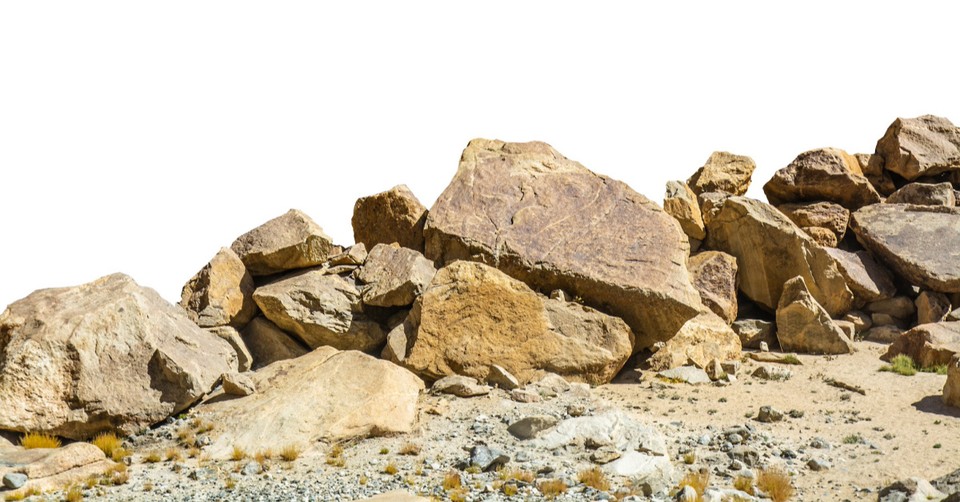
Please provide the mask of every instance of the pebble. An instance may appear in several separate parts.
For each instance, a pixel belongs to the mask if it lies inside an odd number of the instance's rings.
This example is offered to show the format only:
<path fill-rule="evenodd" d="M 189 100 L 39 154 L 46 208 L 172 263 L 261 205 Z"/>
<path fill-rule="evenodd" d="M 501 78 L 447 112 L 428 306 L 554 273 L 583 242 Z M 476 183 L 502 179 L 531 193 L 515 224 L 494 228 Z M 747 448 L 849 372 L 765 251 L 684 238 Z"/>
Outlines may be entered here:
<path fill-rule="evenodd" d="M 807 467 L 814 471 L 822 471 L 827 470 L 831 468 L 831 464 L 827 461 L 822 459 L 812 459 L 807 462 Z"/>

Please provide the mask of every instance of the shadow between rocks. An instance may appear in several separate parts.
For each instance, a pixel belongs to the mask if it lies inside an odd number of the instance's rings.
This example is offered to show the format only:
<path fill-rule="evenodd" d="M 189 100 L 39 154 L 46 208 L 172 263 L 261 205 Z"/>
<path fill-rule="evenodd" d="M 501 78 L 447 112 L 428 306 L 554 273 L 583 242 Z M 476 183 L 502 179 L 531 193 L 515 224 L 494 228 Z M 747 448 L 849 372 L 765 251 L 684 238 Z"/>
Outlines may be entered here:
<path fill-rule="evenodd" d="M 929 413 L 947 416 L 951 417 L 960 418 L 960 408 L 951 407 L 943 403 L 942 396 L 938 394 L 925 397 L 911 405 L 919 411 Z"/>

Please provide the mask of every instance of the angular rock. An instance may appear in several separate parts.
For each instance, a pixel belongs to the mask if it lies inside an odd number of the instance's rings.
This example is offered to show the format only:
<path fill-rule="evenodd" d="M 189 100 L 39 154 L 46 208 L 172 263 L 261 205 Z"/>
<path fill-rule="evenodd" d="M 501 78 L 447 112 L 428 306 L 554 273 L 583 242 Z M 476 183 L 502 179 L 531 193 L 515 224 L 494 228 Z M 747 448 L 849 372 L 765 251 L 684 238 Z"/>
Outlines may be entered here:
<path fill-rule="evenodd" d="M 707 312 L 688 321 L 673 338 L 663 343 L 660 347 L 647 361 L 651 370 L 656 371 L 692 364 L 700 368 L 705 367 L 708 362 L 713 359 L 725 360 L 739 358 L 742 349 L 740 339 L 724 320 L 712 313 Z"/>
<path fill-rule="evenodd" d="M 7 477 L 15 478 L 21 476 L 25 478 L 25 486 L 27 490 L 57 490 L 76 480 L 100 475 L 115 464 L 107 459 L 101 450 L 89 443 L 77 442 L 54 449 L 33 449 L 13 448 L 9 450 L 0 451 L 0 478 L 4 478 L 4 486 L 11 488 L 6 482 Z M 10 501 L 14 498 L 14 494 L 8 493 Z"/>
<path fill-rule="evenodd" d="M 826 148 L 803 152 L 788 166 L 776 172 L 772 179 L 764 185 L 763 190 L 771 204 L 778 206 L 785 203 L 826 201 L 838 204 L 848 209 L 855 209 L 880 202 L 880 197 L 868 180 L 862 176 L 857 160 L 851 155 L 842 150 L 833 148 Z"/>
<path fill-rule="evenodd" d="M 238 331 L 232 327 L 228 326 L 220 326 L 213 328 L 208 328 L 207 331 L 217 336 L 228 343 L 233 348 L 236 355 L 237 365 L 237 371 L 242 372 L 249 371 L 253 365 L 253 358 L 242 337 Z"/>
<path fill-rule="evenodd" d="M 459 397 L 474 397 L 488 394 L 492 388 L 485 385 L 481 385 L 475 378 L 458 375 L 450 375 L 436 381 L 431 388 L 431 392 L 441 394 L 450 394 Z"/>
<path fill-rule="evenodd" d="M 911 477 L 896 482 L 881 489 L 878 494 L 877 502 L 910 502 L 941 501 L 948 495 L 939 491 L 929 482 L 923 479 L 915 477 Z"/>
<path fill-rule="evenodd" d="M 511 424 L 508 428 L 508 432 L 515 437 L 522 440 L 533 439 L 540 433 L 553 427 L 558 423 L 558 419 L 549 415 L 536 415 L 523 418 Z"/>
<path fill-rule="evenodd" d="M 366 244 L 367 249 L 371 249 L 378 244 L 389 244 L 396 243 L 403 247 L 423 253 L 424 249 L 424 227 L 428 211 L 405 185 L 398 185 L 387 191 L 358 199 L 354 207 L 352 222 L 355 242 Z"/>
<path fill-rule="evenodd" d="M 763 365 L 753 371 L 752 376 L 760 379 L 774 381 L 782 381 L 790 379 L 793 373 L 790 370 L 783 368 Z"/>
<path fill-rule="evenodd" d="M 610 475 L 627 477 L 638 486 L 645 486 L 649 492 L 658 493 L 666 490 L 672 486 L 674 475 L 673 465 L 667 457 L 641 453 L 633 450 L 627 450 L 616 460 L 605 465 L 602 469 Z"/>
<path fill-rule="evenodd" d="M 885 159 L 884 169 L 911 181 L 921 176 L 929 176 L 960 169 L 960 130 L 947 119 L 930 115 L 909 119 L 897 118 L 876 145 L 876 152 Z"/>
<path fill-rule="evenodd" d="M 895 297 L 874 301 L 865 306 L 866 311 L 872 314 L 885 314 L 893 318 L 900 319 L 910 319 L 916 311 L 915 304 L 909 297 L 903 296 L 895 296 Z"/>
<path fill-rule="evenodd" d="M 851 353 L 855 351 L 852 341 L 834 322 L 826 311 L 810 294 L 802 277 L 798 276 L 785 284 L 776 315 L 777 329 L 777 337 L 782 350 L 818 354 L 836 354 Z"/>
<path fill-rule="evenodd" d="M 255 393 L 256 389 L 255 385 L 248 375 L 236 372 L 231 372 L 222 374 L 221 379 L 224 393 L 236 396 L 247 396 Z"/>
<path fill-rule="evenodd" d="M 702 303 L 714 313 L 723 319 L 729 324 L 735 321 L 738 313 L 737 292 L 738 283 L 737 279 L 738 269 L 737 262 L 735 258 L 725 253 L 717 251 L 705 251 L 692 256 L 687 261 L 687 266 L 693 286 L 699 293 Z"/>
<path fill-rule="evenodd" d="M 328 262 L 331 267 L 349 265 L 362 266 L 366 260 L 368 253 L 366 246 L 362 243 L 357 243 L 345 250 L 341 253 L 330 257 Z"/>
<path fill-rule="evenodd" d="M 332 241 L 311 218 L 299 210 L 292 209 L 286 213 L 271 220 L 237 238 L 230 248 L 238 255 L 247 269 L 255 276 L 275 274 L 284 271 L 311 267 L 324 264 L 333 248 Z"/>
<path fill-rule="evenodd" d="M 880 195 L 888 196 L 896 190 L 897 188 L 889 174 L 884 169 L 884 160 L 881 155 L 873 154 L 856 154 L 853 156 L 857 159 L 863 174 Z"/>
<path fill-rule="evenodd" d="M 252 297 L 255 287 L 253 279 L 235 252 L 227 248 L 222 248 L 207 265 L 189 280 L 182 290 L 180 305 L 187 311 L 189 316 L 201 327 L 212 327 L 229 325 L 239 329 L 246 325 L 258 312 Z"/>
<path fill-rule="evenodd" d="M 43 432 L 75 439 L 85 439 L 105 430 L 131 434 L 186 409 L 214 386 L 222 373 L 237 368 L 236 355 L 228 343 L 198 327 L 181 309 L 166 302 L 155 291 L 140 286 L 124 274 L 114 274 L 80 286 L 40 290 L 10 305 L 0 317 L 0 403 L 0 430 Z"/>
<path fill-rule="evenodd" d="M 833 320 L 834 324 L 846 335 L 848 339 L 853 340 L 857 334 L 856 327 L 853 322 L 842 320 Z"/>
<path fill-rule="evenodd" d="M 871 315 L 871 319 L 874 325 L 906 325 L 907 323 L 903 320 L 892 317 L 886 314 L 879 313 L 875 313 Z"/>
<path fill-rule="evenodd" d="M 427 257 L 442 265 L 460 259 L 486 262 L 540 291 L 562 289 L 625 320 L 637 336 L 638 350 L 669 338 L 702 308 L 698 295 L 689 282 L 684 264 L 690 245 L 671 216 L 621 182 L 592 173 L 577 162 L 571 161 L 544 143 L 505 143 L 500 141 L 474 140 L 465 148 L 457 174 L 431 209 L 425 228 Z"/>
<path fill-rule="evenodd" d="M 504 465 L 510 461 L 510 457 L 499 450 L 488 447 L 484 445 L 478 445 L 471 448 L 470 453 L 470 458 L 469 462 L 470 466 L 478 466 L 482 471 L 486 472 L 494 470 Z"/>
<path fill-rule="evenodd" d="M 947 377 L 945 385 L 943 389 L 943 402 L 949 406 L 960 407 L 960 356 L 954 355 L 948 364 Z"/>
<path fill-rule="evenodd" d="M 842 206 L 828 202 L 815 202 L 811 203 L 801 203 L 783 204 L 777 207 L 778 209 L 799 227 L 817 227 L 826 229 L 833 233 L 837 240 L 842 240 L 846 231 L 850 214 L 848 210 Z"/>
<path fill-rule="evenodd" d="M 732 196 L 732 195 L 720 192 L 706 192 L 698 195 L 698 202 L 700 203 L 701 213 L 705 226 L 708 226 L 712 220 L 719 212 L 722 208 L 724 201 Z"/>
<path fill-rule="evenodd" d="M 533 446 L 554 450 L 569 445 L 577 446 L 581 448 L 585 445 L 610 445 L 622 452 L 630 450 L 660 456 L 667 456 L 666 439 L 655 427 L 645 425 L 620 409 L 612 409 L 595 415 L 567 419 L 562 421 L 554 428 L 534 441 Z"/>
<path fill-rule="evenodd" d="M 886 203 L 894 203 L 952 207 L 956 206 L 956 198 L 952 184 L 948 182 L 934 184 L 924 183 L 911 183 L 904 186 L 890 195 L 887 199 Z"/>
<path fill-rule="evenodd" d="M 774 323 L 768 321 L 753 319 L 736 320 L 731 327 L 740 339 L 742 348 L 747 349 L 759 349 L 761 342 L 766 342 L 768 346 L 776 342 L 775 329 Z"/>
<path fill-rule="evenodd" d="M 659 371 L 656 376 L 667 380 L 686 383 L 692 385 L 706 384 L 712 382 L 709 376 L 703 369 L 693 366 L 682 366 L 665 370 Z"/>
<path fill-rule="evenodd" d="M 952 309 L 950 300 L 945 294 L 927 291 L 922 291 L 915 300 L 915 304 L 917 309 L 917 324 L 925 324 L 943 321 Z"/>
<path fill-rule="evenodd" d="M 666 213 L 672 216 L 678 221 L 683 232 L 692 240 L 701 241 L 705 238 L 704 226 L 696 196 L 685 183 L 677 181 L 668 181 L 666 188 L 666 192 L 664 197 L 663 208 Z"/>
<path fill-rule="evenodd" d="M 415 250 L 382 244 L 377 244 L 368 254 L 365 264 L 360 270 L 358 279 L 366 285 L 362 287 L 362 299 L 365 304 L 382 307 L 395 307 L 411 305 L 433 278 L 436 272 L 432 262 L 428 260 Z"/>
<path fill-rule="evenodd" d="M 862 311 L 851 311 L 844 315 L 843 320 L 850 322 L 854 325 L 854 332 L 858 335 L 865 331 L 870 329 L 873 325 L 871 317 Z"/>
<path fill-rule="evenodd" d="M 881 325 L 876 325 L 864 332 L 863 337 L 866 340 L 878 343 L 892 343 L 896 341 L 902 336 L 905 331 L 897 325 L 893 324 L 885 324 Z"/>
<path fill-rule="evenodd" d="M 948 364 L 953 356 L 960 351 L 960 322 L 943 322 L 916 326 L 905 333 L 890 345 L 887 352 L 880 358 L 889 362 L 893 357 L 903 354 L 909 356 L 920 368 L 926 368 Z"/>
<path fill-rule="evenodd" d="M 835 248 L 838 244 L 838 240 L 835 234 L 829 229 L 821 227 L 802 227 L 801 230 L 805 233 L 818 245 L 824 248 Z"/>
<path fill-rule="evenodd" d="M 28 479 L 27 475 L 20 473 L 8 473 L 2 476 L 2 483 L 3 487 L 13 490 L 18 489 L 24 486 Z"/>
<path fill-rule="evenodd" d="M 251 369 L 257 370 L 274 362 L 299 357 L 306 354 L 308 350 L 289 335 L 267 319 L 262 317 L 256 317 L 242 330 L 242 338 L 251 355 L 253 362 Z"/>
<path fill-rule="evenodd" d="M 744 195 L 749 187 L 752 175 L 756 167 L 755 162 L 750 157 L 732 154 L 727 152 L 714 152 L 702 167 L 697 170 L 686 183 L 696 195 L 708 192 L 720 192 L 738 196 Z"/>
<path fill-rule="evenodd" d="M 852 252 L 839 249 L 826 249 L 825 251 L 835 260 L 839 271 L 843 276 L 848 287 L 854 294 L 853 306 L 860 307 L 868 303 L 891 298 L 896 294 L 896 288 L 891 274 L 886 268 L 879 264 L 865 251 Z"/>
<path fill-rule="evenodd" d="M 759 410 L 756 420 L 760 422 L 766 423 L 770 423 L 779 422 L 783 420 L 784 414 L 780 411 L 770 406 L 762 406 Z"/>
<path fill-rule="evenodd" d="M 510 372 L 498 365 L 494 364 L 490 366 L 490 370 L 487 376 L 487 383 L 498 387 L 505 390 L 512 390 L 520 387 L 519 381 Z"/>

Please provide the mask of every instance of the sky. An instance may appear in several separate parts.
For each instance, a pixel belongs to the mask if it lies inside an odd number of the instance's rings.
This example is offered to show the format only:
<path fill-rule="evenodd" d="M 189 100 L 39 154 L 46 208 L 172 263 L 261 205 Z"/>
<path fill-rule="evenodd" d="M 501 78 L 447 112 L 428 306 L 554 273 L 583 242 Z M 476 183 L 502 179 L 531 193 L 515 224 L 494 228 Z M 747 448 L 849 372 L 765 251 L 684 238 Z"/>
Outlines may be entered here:
<path fill-rule="evenodd" d="M 932 113 L 960 122 L 955 25 L 960 6 L 950 2 L 576 2 L 298 2 L 196 1 L 140 2 L 36 2 L 0 2 L 0 308 L 40 288 L 76 285 L 122 271 L 176 303 L 182 285 L 218 251 L 241 234 L 294 207 L 305 211 L 340 245 L 354 242 L 350 222 L 355 199 L 403 183 L 429 208 L 453 176 L 463 147 L 474 137 L 545 142 L 594 171 L 620 180 L 660 204 L 667 180 L 688 178 L 716 149 L 751 156 L 758 166 L 749 195 L 763 199 L 761 185 L 804 150 L 829 146 L 870 153 L 893 119 Z"/>

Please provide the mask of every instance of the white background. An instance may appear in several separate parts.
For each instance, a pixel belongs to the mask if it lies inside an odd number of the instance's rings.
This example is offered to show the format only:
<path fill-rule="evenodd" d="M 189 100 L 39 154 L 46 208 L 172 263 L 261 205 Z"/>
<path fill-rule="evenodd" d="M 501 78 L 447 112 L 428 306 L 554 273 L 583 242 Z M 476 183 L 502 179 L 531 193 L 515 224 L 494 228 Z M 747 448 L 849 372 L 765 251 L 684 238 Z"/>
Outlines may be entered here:
<path fill-rule="evenodd" d="M 293 207 L 306 211 L 340 244 L 352 243 L 350 220 L 355 199 L 405 182 L 428 208 L 454 174 L 462 147 L 474 136 L 516 141 L 542 140 L 595 171 L 618 178 L 660 204 L 667 179 L 686 179 L 715 149 L 753 156 L 758 165 L 750 195 L 762 198 L 761 185 L 802 151 L 827 145 L 869 153 L 894 117 L 932 113 L 960 121 L 957 69 L 957 11 L 952 2 L 754 2 L 636 2 L 452 2 L 136 2 L 1 2 L 0 16 L 0 307 L 43 287 L 74 285 L 120 270 L 176 302 L 183 283 L 236 236 Z"/>

